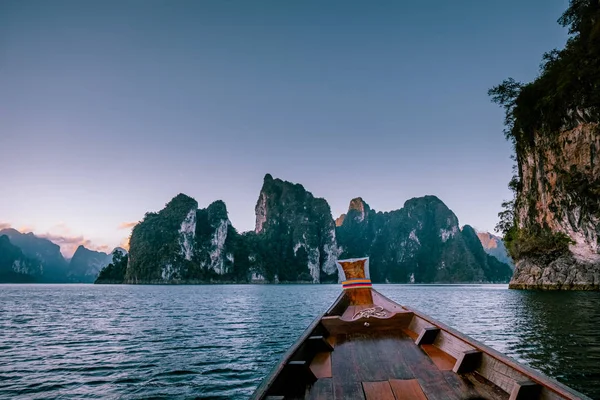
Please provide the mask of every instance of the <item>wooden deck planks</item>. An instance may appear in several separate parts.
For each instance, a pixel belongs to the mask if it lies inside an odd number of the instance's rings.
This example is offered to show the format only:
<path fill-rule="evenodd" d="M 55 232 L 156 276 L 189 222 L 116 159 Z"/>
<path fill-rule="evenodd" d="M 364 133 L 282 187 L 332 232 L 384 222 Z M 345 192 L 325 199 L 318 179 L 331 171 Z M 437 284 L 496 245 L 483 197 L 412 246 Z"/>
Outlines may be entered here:
<path fill-rule="evenodd" d="M 349 396 L 357 396 L 354 398 L 361 398 L 362 392 L 361 382 L 386 381 L 391 378 L 410 379 L 415 378 L 404 359 L 402 349 L 407 346 L 415 347 L 413 341 L 403 333 L 372 336 L 363 334 L 343 335 L 337 335 L 335 351 L 331 353 L 334 394 L 334 398 L 352 398 Z M 360 389 L 361 395 L 356 394 L 357 388 Z"/>
<path fill-rule="evenodd" d="M 461 393 L 457 393 L 447 381 L 442 373 L 438 368 L 422 349 L 413 344 L 403 349 L 403 355 L 407 364 L 415 377 L 418 381 L 424 393 L 429 400 L 458 400 L 465 398 Z"/>
<path fill-rule="evenodd" d="M 495 399 L 508 400 L 510 395 L 499 387 L 488 381 L 477 373 L 464 373 L 466 374 L 459 375 L 462 379 L 467 380 L 473 384 L 476 390 L 480 393 L 481 397 L 488 399 Z"/>
<path fill-rule="evenodd" d="M 451 356 L 433 345 L 426 344 L 421 346 L 422 348 L 427 354 L 438 368 L 443 371 L 448 370 L 452 370 L 457 360 Z"/>
<path fill-rule="evenodd" d="M 324 378 L 316 381 L 310 388 L 308 393 L 305 400 L 329 400 L 334 397 L 333 392 L 333 382 L 331 378 Z"/>
<path fill-rule="evenodd" d="M 452 371 L 442 371 L 442 373 L 449 385 L 453 387 L 456 392 L 461 393 L 464 398 L 479 398 L 481 397 L 488 398 L 484 393 L 480 393 L 472 382 L 458 375 Z"/>
<path fill-rule="evenodd" d="M 331 356 L 331 352 L 320 352 L 315 355 L 310 365 L 310 368 L 314 375 L 319 379 L 332 377 Z"/>
<path fill-rule="evenodd" d="M 457 360 L 433 345 L 417 346 L 406 333 L 400 331 L 395 333 L 386 332 L 360 333 L 332 335 L 327 339 L 335 343 L 335 350 L 330 353 L 333 399 L 356 399 L 363 400 L 376 397 L 368 397 L 373 393 L 380 393 L 375 390 L 384 390 L 385 385 L 380 383 L 388 381 L 393 395 L 395 385 L 399 385 L 395 399 L 436 400 L 457 400 L 472 397 L 495 398 L 506 398 L 484 383 L 451 372 Z M 402 395 L 398 398 L 398 393 L 407 393 Z M 369 387 L 365 390 L 365 382 Z"/>
<path fill-rule="evenodd" d="M 392 389 L 394 395 L 397 400 L 428 400 L 418 382 L 418 380 L 414 379 L 406 380 L 390 379 L 389 382 Z"/>
<path fill-rule="evenodd" d="M 362 382 L 363 389 L 365 394 L 366 400 L 396 400 L 389 382 L 387 381 L 379 381 L 375 382 Z"/>
<path fill-rule="evenodd" d="M 331 354 L 333 382 L 333 398 L 336 399 L 364 400 L 364 394 L 359 376 L 360 365 L 354 356 L 352 349 L 351 343 L 346 340 L 346 335 L 338 335 L 334 338 L 336 343 L 335 350 Z"/>

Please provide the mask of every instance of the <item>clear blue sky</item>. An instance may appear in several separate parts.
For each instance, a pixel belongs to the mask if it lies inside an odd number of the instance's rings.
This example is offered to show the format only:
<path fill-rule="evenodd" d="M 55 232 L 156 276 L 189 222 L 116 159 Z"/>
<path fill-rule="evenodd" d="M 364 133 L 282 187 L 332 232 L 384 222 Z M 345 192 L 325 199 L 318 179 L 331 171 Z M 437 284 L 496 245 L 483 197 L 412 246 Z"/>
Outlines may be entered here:
<path fill-rule="evenodd" d="M 118 225 L 143 218 L 145 211 L 156 211 L 180 191 L 192 196 L 204 207 L 218 198 L 226 202 L 233 225 L 242 231 L 254 228 L 254 208 L 265 173 L 304 185 L 313 195 L 327 198 L 335 217 L 346 210 L 351 197 L 362 196 L 373 208 L 383 211 L 400 208 L 409 197 L 436 194 L 456 213 L 461 223 L 492 231 L 502 200 L 511 197 L 506 185 L 511 175 L 510 145 L 502 137 L 502 110 L 488 101 L 487 89 L 509 76 L 526 81 L 535 78 L 543 52 L 563 46 L 568 33 L 555 22 L 568 4 L 567 0 L 447 1 L 414 2 L 400 1 L 50 1 L 5 0 L 0 2 L 0 145 L 2 172 L 0 191 L 0 224 L 86 240 L 112 248 L 130 233 Z"/>

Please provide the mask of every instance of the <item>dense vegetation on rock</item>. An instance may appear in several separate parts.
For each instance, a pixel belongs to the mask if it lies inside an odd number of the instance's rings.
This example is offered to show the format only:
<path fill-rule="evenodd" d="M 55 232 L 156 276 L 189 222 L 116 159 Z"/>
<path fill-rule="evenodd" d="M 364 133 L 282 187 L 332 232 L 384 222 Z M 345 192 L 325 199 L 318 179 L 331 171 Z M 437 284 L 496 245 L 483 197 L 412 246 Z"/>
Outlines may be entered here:
<path fill-rule="evenodd" d="M 600 0 L 571 0 L 569 7 L 557 22 L 569 29 L 570 37 L 564 49 L 550 51 L 543 56 L 540 74 L 534 81 L 526 84 L 519 83 L 510 78 L 490 90 L 491 99 L 505 108 L 506 137 L 514 144 L 517 164 L 515 175 L 508 186 L 516 193 L 514 199 L 504 202 L 497 230 L 502 231 L 508 251 L 517 265 L 511 286 L 521 288 L 566 289 L 600 289 L 600 165 L 598 161 L 600 140 Z"/>
<path fill-rule="evenodd" d="M 229 221 L 225 204 L 221 201 L 214 202 L 205 209 L 199 209 L 195 200 L 183 194 L 179 194 L 168 203 L 163 210 L 156 213 L 147 213 L 144 219 L 134 227 L 131 235 L 129 261 L 124 281 L 128 283 L 193 283 L 217 281 L 242 281 L 247 277 L 234 268 L 234 255 L 237 251 L 239 236 Z"/>
<path fill-rule="evenodd" d="M 596 0 L 571 0 L 569 7 L 558 21 L 562 26 L 567 27 L 571 36 L 562 50 L 555 49 L 543 54 L 539 76 L 534 81 L 524 84 L 509 78 L 489 91 L 494 101 L 505 108 L 506 135 L 515 145 L 518 153 L 522 153 L 535 146 L 536 136 L 558 136 L 559 132 L 572 129 L 583 123 L 598 122 L 600 118 L 600 19 L 600 2 Z"/>
<path fill-rule="evenodd" d="M 255 232 L 257 236 L 258 250 L 255 255 L 260 260 L 260 267 L 257 266 L 256 271 L 268 280 L 318 282 L 337 281 L 337 267 L 335 263 L 338 253 L 335 234 L 335 226 L 328 203 L 323 198 L 316 198 L 301 185 L 275 179 L 271 175 L 266 174 L 256 207 L 256 225 Z"/>
<path fill-rule="evenodd" d="M 126 253 L 120 251 L 116 251 L 111 255 L 113 255 L 112 262 L 102 269 L 99 274 L 94 283 L 99 284 L 119 284 L 124 283 L 124 281 L 128 263 L 128 258 Z"/>
<path fill-rule="evenodd" d="M 375 282 L 425 283 L 438 282 L 503 282 L 508 280 L 512 272 L 508 266 L 485 253 L 473 229 L 467 226 L 460 230 L 456 216 L 436 196 L 427 196 L 407 201 L 402 209 L 384 213 L 374 211 L 361 198 L 353 199 L 342 223 L 337 229 L 339 243 L 342 248 L 342 257 L 371 257 L 371 279 Z"/>
<path fill-rule="evenodd" d="M 41 277 L 42 269 L 38 260 L 27 258 L 19 248 L 13 245 L 7 235 L 0 235 L 0 283 L 28 283 L 35 282 Z"/>
<path fill-rule="evenodd" d="M 344 257 L 371 256 L 372 279 L 376 282 L 488 282 L 507 281 L 511 272 L 508 266 L 485 253 L 474 231 L 469 227 L 459 230 L 457 217 L 435 196 L 408 200 L 403 209 L 386 213 L 375 212 L 361 199 L 353 200 L 344 222 L 336 228 L 329 206 L 324 199 L 316 198 L 301 185 L 275 179 L 267 173 L 257 201 L 255 231 L 239 234 L 230 224 L 225 203 L 216 201 L 204 209 L 198 209 L 195 199 L 179 194 L 157 213 L 149 213 L 133 230 L 130 242 L 129 264 L 123 258 L 106 267 L 100 274 L 97 283 L 190 283 L 213 282 L 338 282 L 336 260 L 342 251 Z"/>
<path fill-rule="evenodd" d="M 133 283 L 150 282 L 159 282 L 165 280 L 181 280 L 185 271 L 183 264 L 187 256 L 181 252 L 179 229 L 186 218 L 190 215 L 195 219 L 195 214 L 198 206 L 195 200 L 183 194 L 179 194 L 168 203 L 164 209 L 156 213 L 148 212 L 142 221 L 133 228 L 130 241 L 129 267 L 125 278 L 127 282 Z M 193 234 L 193 227 L 190 232 L 186 234 Z"/>

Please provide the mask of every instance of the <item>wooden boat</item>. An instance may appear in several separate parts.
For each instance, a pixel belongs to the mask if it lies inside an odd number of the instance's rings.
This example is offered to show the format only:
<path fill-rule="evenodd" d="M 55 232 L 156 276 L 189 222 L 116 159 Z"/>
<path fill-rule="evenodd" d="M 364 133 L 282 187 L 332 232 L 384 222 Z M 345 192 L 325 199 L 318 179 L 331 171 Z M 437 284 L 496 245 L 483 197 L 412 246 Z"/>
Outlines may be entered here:
<path fill-rule="evenodd" d="M 252 399 L 359 399 L 363 400 L 438 399 L 588 399 L 588 397 L 544 375 L 518 363 L 512 359 L 411 308 L 399 305 L 371 288 L 367 259 L 338 260 L 338 266 L 343 282 L 343 291 L 331 307 L 313 322 L 284 355 L 281 360 L 255 391 Z"/>

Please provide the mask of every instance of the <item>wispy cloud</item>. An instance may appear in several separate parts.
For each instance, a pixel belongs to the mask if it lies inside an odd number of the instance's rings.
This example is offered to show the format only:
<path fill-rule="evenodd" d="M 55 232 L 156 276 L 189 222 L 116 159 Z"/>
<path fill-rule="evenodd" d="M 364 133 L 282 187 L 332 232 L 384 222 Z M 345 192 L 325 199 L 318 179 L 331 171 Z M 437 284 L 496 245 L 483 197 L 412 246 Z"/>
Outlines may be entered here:
<path fill-rule="evenodd" d="M 62 254 L 67 258 L 71 258 L 75 252 L 77 248 L 81 245 L 91 250 L 106 252 L 110 252 L 112 249 L 108 245 L 102 244 L 95 244 L 91 241 L 83 236 L 72 236 L 49 233 L 35 235 L 39 237 L 47 239 L 60 246 Z"/>
<path fill-rule="evenodd" d="M 129 236 L 125 238 L 120 242 L 119 246 L 129 251 L 130 243 L 130 238 Z"/>
<path fill-rule="evenodd" d="M 119 223 L 118 229 L 130 229 L 132 228 L 140 222 L 138 221 L 132 221 L 130 222 L 124 222 L 120 224 Z"/>
<path fill-rule="evenodd" d="M 107 253 L 113 250 L 112 248 L 105 244 L 94 244 L 91 240 L 87 239 L 82 235 L 76 235 L 72 234 L 68 226 L 63 222 L 60 222 L 50 228 L 50 232 L 44 233 L 36 233 L 34 227 L 30 226 L 23 226 L 18 228 L 17 230 L 22 233 L 26 233 L 33 232 L 37 237 L 46 239 L 58 245 L 64 257 L 71 258 L 78 247 L 82 245 L 91 250 L 106 252 Z M 12 224 L 4 222 L 0 222 L 0 230 L 13 227 Z"/>

